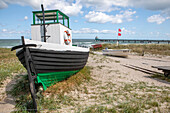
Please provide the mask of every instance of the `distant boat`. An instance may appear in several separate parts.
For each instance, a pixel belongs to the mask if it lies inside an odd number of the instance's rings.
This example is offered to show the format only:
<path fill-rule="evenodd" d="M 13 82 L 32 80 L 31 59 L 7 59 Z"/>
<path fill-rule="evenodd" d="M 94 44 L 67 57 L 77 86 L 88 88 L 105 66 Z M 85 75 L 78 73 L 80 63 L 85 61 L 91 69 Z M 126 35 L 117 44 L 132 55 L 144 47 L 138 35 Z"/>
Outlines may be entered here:
<path fill-rule="evenodd" d="M 129 49 L 103 49 L 102 51 L 103 55 L 109 55 L 119 57 L 128 57 L 128 55 L 130 51 Z"/>
<path fill-rule="evenodd" d="M 102 48 L 102 44 L 94 44 L 96 45 L 91 45 L 93 49 L 100 48 Z"/>

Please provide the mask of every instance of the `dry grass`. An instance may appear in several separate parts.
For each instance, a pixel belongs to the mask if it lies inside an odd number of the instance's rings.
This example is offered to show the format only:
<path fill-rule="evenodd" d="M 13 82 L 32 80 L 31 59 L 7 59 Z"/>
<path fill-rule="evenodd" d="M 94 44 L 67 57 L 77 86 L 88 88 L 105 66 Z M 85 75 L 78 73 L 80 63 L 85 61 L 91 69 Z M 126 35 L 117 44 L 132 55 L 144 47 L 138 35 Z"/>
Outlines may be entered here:
<path fill-rule="evenodd" d="M 72 76 L 66 80 L 61 82 L 59 82 L 54 85 L 50 87 L 43 93 L 44 95 L 49 94 L 62 94 L 76 88 L 77 87 L 83 82 L 85 81 L 89 81 L 91 79 L 90 74 L 90 67 L 84 67 L 81 71 L 76 74 L 77 75 Z"/>
<path fill-rule="evenodd" d="M 143 52 L 148 54 L 163 55 L 170 56 L 170 44 L 135 44 L 121 45 L 117 46 L 114 44 L 103 44 L 102 50 L 103 49 L 107 48 L 112 49 L 131 49 L 131 52 L 135 52 L 139 54 L 140 55 L 144 54 L 143 53 Z"/>
<path fill-rule="evenodd" d="M 15 74 L 17 73 L 21 73 L 26 71 L 19 61 L 18 60 L 18 59 L 15 54 L 15 51 L 11 52 L 10 49 L 4 48 L 0 48 L 0 85 L 2 85 L 4 80 L 6 80 L 7 77 L 11 77 Z"/>
<path fill-rule="evenodd" d="M 44 110 L 50 111 L 52 110 L 56 110 L 57 108 L 61 108 L 60 104 L 69 105 L 74 105 L 74 103 L 72 103 L 72 98 L 68 96 L 65 96 L 64 93 L 66 93 L 72 90 L 74 90 L 79 87 L 78 86 L 84 82 L 88 82 L 91 79 L 90 74 L 90 68 L 88 67 L 84 67 L 81 71 L 76 74 L 72 76 L 66 80 L 59 82 L 52 86 L 47 89 L 46 91 L 37 93 L 38 98 L 37 101 L 38 105 L 38 109 L 39 111 Z M 7 92 L 17 99 L 16 100 L 16 109 L 19 111 L 26 112 L 30 109 L 32 108 L 32 101 L 31 96 L 29 92 L 28 78 L 27 75 L 23 75 L 21 78 L 17 76 L 16 75 L 17 82 L 13 87 L 11 91 Z"/>
<path fill-rule="evenodd" d="M 15 53 L 17 52 L 13 51 L 11 53 L 11 49 L 7 48 L 0 48 L 0 60 L 3 60 L 12 58 L 16 58 L 16 57 Z"/>
<path fill-rule="evenodd" d="M 103 112 L 112 113 L 112 112 L 128 113 L 149 112 L 167 112 L 169 108 L 168 102 L 169 103 L 170 102 L 169 91 L 169 87 L 162 87 L 151 85 L 153 86 L 151 86 L 144 82 L 128 83 L 122 83 L 121 86 L 118 87 L 116 83 L 116 85 L 112 83 L 108 82 L 109 83 L 104 86 L 102 86 L 98 84 L 100 86 L 95 89 L 99 92 L 87 98 L 89 99 L 93 99 L 98 104 L 86 105 L 82 104 L 81 106 L 77 106 L 78 108 L 78 112 L 88 113 L 89 112 L 94 112 L 99 113 Z M 86 100 L 85 100 L 86 102 L 88 101 Z"/>

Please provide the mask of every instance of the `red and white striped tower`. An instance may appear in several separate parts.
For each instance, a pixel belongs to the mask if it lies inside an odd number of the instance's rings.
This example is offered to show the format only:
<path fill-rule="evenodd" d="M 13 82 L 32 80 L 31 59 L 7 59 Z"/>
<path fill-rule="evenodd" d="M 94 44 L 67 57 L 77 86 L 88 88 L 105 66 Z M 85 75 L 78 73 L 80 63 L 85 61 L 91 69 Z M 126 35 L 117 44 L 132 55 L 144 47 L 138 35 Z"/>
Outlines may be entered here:
<path fill-rule="evenodd" d="M 121 36 L 121 29 L 119 27 L 118 31 L 117 42 L 117 47 L 119 44 L 118 37 Z"/>

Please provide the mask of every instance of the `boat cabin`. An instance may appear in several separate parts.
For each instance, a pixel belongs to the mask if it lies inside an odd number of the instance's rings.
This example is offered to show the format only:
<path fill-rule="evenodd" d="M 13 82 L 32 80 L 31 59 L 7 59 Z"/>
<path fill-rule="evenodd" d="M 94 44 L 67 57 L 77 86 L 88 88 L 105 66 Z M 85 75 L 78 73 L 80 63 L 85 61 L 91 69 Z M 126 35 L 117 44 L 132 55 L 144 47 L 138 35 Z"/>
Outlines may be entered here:
<path fill-rule="evenodd" d="M 47 10 L 45 11 L 44 12 L 44 19 L 43 16 L 43 11 L 33 11 L 33 24 L 31 26 L 31 34 L 32 40 L 40 41 L 50 43 L 52 43 L 64 45 L 68 45 L 72 46 L 72 35 L 69 23 L 69 17 L 60 11 L 58 10 Z M 44 37 L 45 34 L 45 39 Z M 45 30 L 43 29 L 45 28 Z M 45 24 L 45 27 L 44 26 Z"/>

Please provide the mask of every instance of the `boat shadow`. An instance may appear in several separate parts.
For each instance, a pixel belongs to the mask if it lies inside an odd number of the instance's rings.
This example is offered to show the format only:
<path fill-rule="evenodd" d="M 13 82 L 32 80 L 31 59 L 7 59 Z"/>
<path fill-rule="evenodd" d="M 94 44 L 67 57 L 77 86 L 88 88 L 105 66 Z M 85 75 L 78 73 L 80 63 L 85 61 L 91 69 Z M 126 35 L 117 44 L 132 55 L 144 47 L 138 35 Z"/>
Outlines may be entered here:
<path fill-rule="evenodd" d="M 170 79 L 170 75 L 169 77 L 164 77 L 164 75 L 162 74 L 154 75 L 150 74 L 146 76 L 144 76 L 144 77 L 155 80 L 156 81 L 166 84 L 170 85 L 170 81 L 169 83 Z"/>
<path fill-rule="evenodd" d="M 108 55 L 104 55 L 103 53 L 103 56 L 115 57 L 116 59 L 116 57 L 119 58 L 123 58 L 128 59 L 130 57 L 126 56 L 120 56 Z"/>

